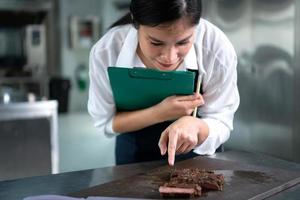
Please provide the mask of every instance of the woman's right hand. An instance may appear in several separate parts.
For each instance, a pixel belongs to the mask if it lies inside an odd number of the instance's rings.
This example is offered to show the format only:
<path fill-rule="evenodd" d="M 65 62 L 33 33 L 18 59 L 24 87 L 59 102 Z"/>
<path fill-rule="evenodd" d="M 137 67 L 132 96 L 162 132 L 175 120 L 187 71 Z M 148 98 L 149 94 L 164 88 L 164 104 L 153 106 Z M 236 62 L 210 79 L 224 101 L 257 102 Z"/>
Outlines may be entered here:
<path fill-rule="evenodd" d="M 155 105 L 155 109 L 156 109 L 160 119 L 160 121 L 174 120 L 184 116 L 192 115 L 190 114 L 193 112 L 194 108 L 200 106 L 204 104 L 204 100 L 201 94 L 195 93 L 194 95 L 180 96 L 171 96 L 166 98 L 161 102 L 159 104 Z"/>

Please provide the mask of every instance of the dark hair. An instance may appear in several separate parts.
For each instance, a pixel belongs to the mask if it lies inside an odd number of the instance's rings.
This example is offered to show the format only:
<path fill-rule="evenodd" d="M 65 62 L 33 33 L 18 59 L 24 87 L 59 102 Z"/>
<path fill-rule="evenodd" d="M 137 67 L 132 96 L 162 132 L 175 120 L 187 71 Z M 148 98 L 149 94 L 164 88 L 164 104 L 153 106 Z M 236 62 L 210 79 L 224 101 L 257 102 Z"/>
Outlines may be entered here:
<path fill-rule="evenodd" d="M 198 25 L 202 12 L 202 5 L 201 0 L 131 0 L 130 8 L 130 12 L 113 24 L 111 27 L 132 23 L 137 29 L 141 25 L 151 26 L 153 27 L 163 23 L 171 22 L 179 19 L 183 17 L 187 17 L 190 21 L 191 25 Z"/>

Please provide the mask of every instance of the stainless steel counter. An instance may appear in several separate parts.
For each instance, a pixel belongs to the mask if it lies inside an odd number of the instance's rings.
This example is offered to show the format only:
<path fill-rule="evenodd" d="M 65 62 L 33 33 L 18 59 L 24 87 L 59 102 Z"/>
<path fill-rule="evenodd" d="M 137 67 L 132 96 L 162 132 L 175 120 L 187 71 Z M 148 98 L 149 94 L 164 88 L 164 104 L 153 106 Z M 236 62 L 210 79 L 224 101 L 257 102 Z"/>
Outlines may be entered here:
<path fill-rule="evenodd" d="M 59 159 L 58 148 L 57 112 L 57 101 L 40 101 L 38 102 L 32 102 L 0 104 L 0 180 L 31 176 L 36 175 L 42 175 L 54 173 L 58 173 L 58 163 Z"/>
<path fill-rule="evenodd" d="M 73 172 L 37 177 L 28 178 L 17 180 L 6 181 L 0 182 L 0 199 L 14 200 L 15 199 L 21 199 L 28 196 L 37 195 L 50 194 L 65 195 L 87 188 L 131 176 L 146 172 L 160 166 L 166 165 L 166 161 L 157 161 L 155 162 L 126 165 L 88 170 Z M 300 168 L 300 164 L 289 162 L 265 155 L 256 153 L 230 151 L 226 151 L 209 157 L 210 159 L 219 160 L 238 161 L 244 164 L 250 164 L 258 166 L 263 166 L 299 172 Z M 299 199 L 300 186 L 297 185 L 267 199 L 275 200 L 282 199 Z"/>

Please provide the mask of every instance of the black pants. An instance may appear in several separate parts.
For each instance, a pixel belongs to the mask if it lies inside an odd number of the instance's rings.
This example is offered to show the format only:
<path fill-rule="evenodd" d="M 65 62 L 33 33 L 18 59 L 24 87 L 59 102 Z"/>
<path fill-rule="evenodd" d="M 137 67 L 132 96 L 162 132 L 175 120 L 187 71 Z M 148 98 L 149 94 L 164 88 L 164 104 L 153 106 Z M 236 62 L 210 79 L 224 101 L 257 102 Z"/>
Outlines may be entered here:
<path fill-rule="evenodd" d="M 116 165 L 148 161 L 167 159 L 167 155 L 161 157 L 160 150 L 158 144 L 161 133 L 173 122 L 163 122 L 134 132 L 126 133 L 117 136 L 116 141 L 116 152 L 115 150 L 116 158 Z M 181 160 L 193 157 L 198 155 L 192 152 L 176 156 L 176 161 Z"/>

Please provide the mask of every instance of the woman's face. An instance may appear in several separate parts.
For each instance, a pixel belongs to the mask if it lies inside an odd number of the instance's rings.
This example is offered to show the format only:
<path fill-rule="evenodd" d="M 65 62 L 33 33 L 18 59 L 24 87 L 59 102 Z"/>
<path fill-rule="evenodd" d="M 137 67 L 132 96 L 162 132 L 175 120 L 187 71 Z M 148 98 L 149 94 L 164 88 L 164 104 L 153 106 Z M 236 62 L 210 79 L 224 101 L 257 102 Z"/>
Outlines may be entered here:
<path fill-rule="evenodd" d="M 184 58 L 192 46 L 194 40 L 194 36 L 195 26 L 190 25 L 190 23 L 185 19 L 180 19 L 180 20 L 170 23 L 160 25 L 153 27 L 148 26 L 140 25 L 138 31 L 138 37 L 139 43 L 137 53 L 145 65 L 150 68 L 153 68 L 165 71 L 169 71 L 176 70 L 182 62 Z"/>

